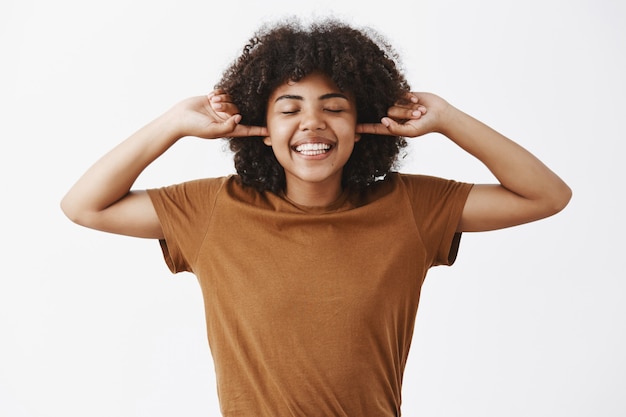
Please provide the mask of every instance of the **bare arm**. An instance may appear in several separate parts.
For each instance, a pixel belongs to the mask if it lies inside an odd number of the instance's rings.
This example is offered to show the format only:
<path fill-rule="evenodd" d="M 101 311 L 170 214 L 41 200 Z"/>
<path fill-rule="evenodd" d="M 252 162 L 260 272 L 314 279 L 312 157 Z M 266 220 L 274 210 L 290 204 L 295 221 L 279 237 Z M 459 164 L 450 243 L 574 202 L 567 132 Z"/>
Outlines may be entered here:
<path fill-rule="evenodd" d="M 571 198 L 571 190 L 561 179 L 537 158 L 522 147 L 481 122 L 464 113 L 435 95 L 423 93 L 411 93 L 410 104 L 393 106 L 389 112 L 389 117 L 383 118 L 381 125 L 361 125 L 358 129 L 363 133 L 381 133 L 385 132 L 410 137 L 414 137 L 433 132 L 441 133 L 485 164 L 498 180 L 500 184 L 480 184 L 473 187 L 464 208 L 458 231 L 481 231 L 499 229 L 538 220 L 555 214 L 564 208 Z M 402 119 L 409 120 L 403 123 L 396 122 Z"/>
<path fill-rule="evenodd" d="M 61 203 L 62 210 L 72 221 L 90 228 L 113 233 L 146 238 L 163 238 L 163 233 L 152 203 L 145 191 L 131 191 L 131 187 L 142 171 L 181 138 L 187 136 L 193 136 L 209 139 L 227 136 L 251 136 L 265 134 L 262 128 L 237 125 L 241 116 L 229 114 L 229 104 L 223 95 L 191 97 L 182 101 L 126 139 L 92 165 L 66 194 Z"/>

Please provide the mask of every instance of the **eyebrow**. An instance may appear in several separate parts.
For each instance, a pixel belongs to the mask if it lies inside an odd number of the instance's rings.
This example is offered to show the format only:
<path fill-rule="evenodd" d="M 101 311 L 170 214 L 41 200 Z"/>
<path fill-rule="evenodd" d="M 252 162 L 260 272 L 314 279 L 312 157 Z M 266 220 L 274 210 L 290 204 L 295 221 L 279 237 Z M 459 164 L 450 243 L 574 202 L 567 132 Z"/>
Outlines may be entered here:
<path fill-rule="evenodd" d="M 346 100 L 348 100 L 347 96 L 341 93 L 328 93 L 318 97 L 318 100 L 325 100 L 333 98 L 342 98 Z M 283 95 L 276 98 L 275 102 L 286 99 L 289 100 L 298 100 L 302 101 L 305 99 L 301 96 L 297 95 L 292 95 L 286 94 L 288 95 Z"/>

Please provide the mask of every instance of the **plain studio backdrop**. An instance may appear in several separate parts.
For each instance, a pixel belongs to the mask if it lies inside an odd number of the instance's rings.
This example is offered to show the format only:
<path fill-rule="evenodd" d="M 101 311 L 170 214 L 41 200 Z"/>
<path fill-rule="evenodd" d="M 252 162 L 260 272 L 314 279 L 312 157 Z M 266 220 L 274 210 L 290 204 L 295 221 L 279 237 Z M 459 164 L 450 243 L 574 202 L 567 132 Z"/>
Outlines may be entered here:
<path fill-rule="evenodd" d="M 0 417 L 125 417 L 218 416 L 219 412 L 211 357 L 206 341 L 202 300 L 197 280 L 190 274 L 171 275 L 164 264 L 157 242 L 105 234 L 74 225 L 60 212 L 59 201 L 71 185 L 97 158 L 146 123 L 186 96 L 208 93 L 260 23 L 295 14 L 306 19 L 333 15 L 358 26 L 370 26 L 382 32 L 399 51 L 413 90 L 434 92 L 525 146 L 563 177 L 575 191 L 570 205 L 556 217 L 502 231 L 464 235 L 456 265 L 432 269 L 425 283 L 403 389 L 403 410 L 405 416 L 618 417 L 626 415 L 626 288 L 624 268 L 624 154 L 626 19 L 624 3 L 617 0 L 550 0 L 510 1 L 420 0 L 370 3 L 321 0 L 307 3 L 275 1 L 152 1 L 4 0 L 0 6 L 0 106 L 2 199 L 1 212 L 2 268 L 0 274 Z M 137 187 L 156 187 L 195 178 L 233 173 L 231 157 L 220 140 L 211 142 L 191 138 L 180 141 L 139 178 Z M 492 182 L 492 176 L 482 165 L 438 135 L 413 139 L 401 170 L 475 182 Z"/>

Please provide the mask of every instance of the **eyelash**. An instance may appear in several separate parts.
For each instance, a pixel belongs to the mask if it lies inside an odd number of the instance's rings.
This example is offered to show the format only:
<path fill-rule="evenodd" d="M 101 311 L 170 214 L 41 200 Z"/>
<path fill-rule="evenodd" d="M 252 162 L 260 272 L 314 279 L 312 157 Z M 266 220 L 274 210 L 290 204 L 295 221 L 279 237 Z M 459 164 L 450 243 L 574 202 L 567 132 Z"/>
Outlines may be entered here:
<path fill-rule="evenodd" d="M 343 109 L 322 109 L 325 111 L 333 113 L 340 113 L 344 111 Z M 296 110 L 292 111 L 285 111 L 281 112 L 282 114 L 287 115 L 295 114 L 299 112 L 299 110 Z"/>

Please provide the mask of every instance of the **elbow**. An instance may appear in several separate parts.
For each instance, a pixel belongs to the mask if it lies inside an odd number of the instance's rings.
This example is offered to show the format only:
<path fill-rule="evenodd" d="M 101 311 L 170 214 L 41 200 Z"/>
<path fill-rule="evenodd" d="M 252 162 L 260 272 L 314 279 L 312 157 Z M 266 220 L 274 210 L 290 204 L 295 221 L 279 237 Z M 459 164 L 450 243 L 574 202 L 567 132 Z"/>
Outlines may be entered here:
<path fill-rule="evenodd" d="M 65 198 L 61 200 L 60 204 L 60 208 L 64 215 L 71 221 L 75 223 L 79 224 L 80 215 L 77 212 L 67 200 L 67 198 Z"/>
<path fill-rule="evenodd" d="M 87 226 L 88 224 L 87 216 L 85 211 L 80 209 L 80 207 L 76 204 L 72 203 L 71 199 L 66 196 L 61 200 L 60 204 L 60 208 L 64 215 L 71 221 L 76 224 L 83 226 Z"/>
<path fill-rule="evenodd" d="M 569 203 L 572 197 L 573 193 L 570 187 L 566 184 L 562 183 L 560 187 L 556 190 L 551 193 L 550 203 L 547 209 L 549 210 L 549 215 L 553 215 L 558 213 L 562 211 Z"/>

